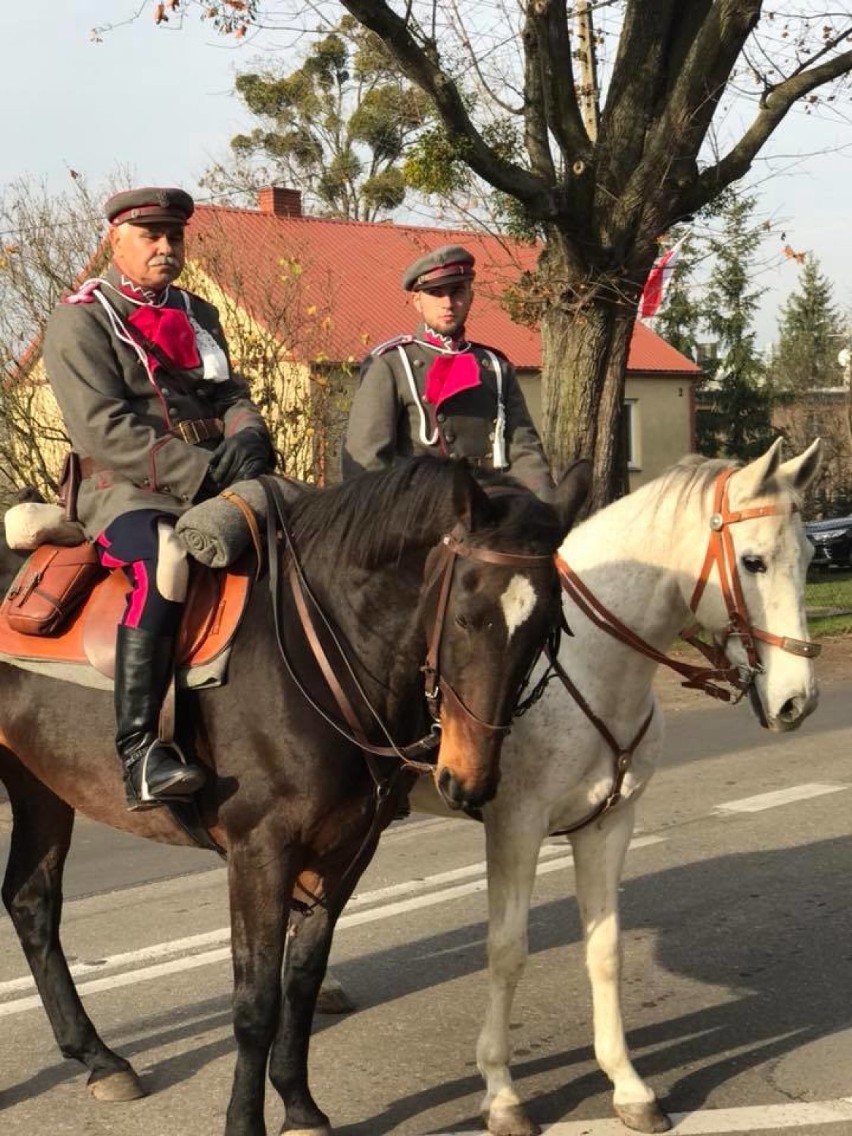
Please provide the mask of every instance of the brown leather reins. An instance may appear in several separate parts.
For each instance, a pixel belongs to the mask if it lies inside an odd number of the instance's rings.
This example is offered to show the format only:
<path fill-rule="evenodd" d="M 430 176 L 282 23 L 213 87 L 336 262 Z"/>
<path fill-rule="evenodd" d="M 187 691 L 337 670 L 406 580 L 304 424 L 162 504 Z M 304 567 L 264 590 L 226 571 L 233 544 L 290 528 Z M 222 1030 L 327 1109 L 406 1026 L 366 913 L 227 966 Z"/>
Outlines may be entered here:
<path fill-rule="evenodd" d="M 319 905 L 326 905 L 342 888 L 373 839 L 377 838 L 382 818 L 382 806 L 403 767 L 432 773 L 433 765 L 418 758 L 432 752 L 439 744 L 441 696 L 448 697 L 480 727 L 493 732 L 507 732 L 509 724 L 490 724 L 474 714 L 440 672 L 440 647 L 456 561 L 460 557 L 511 567 L 540 566 L 553 560 L 549 554 L 512 554 L 470 544 L 468 530 L 460 523 L 442 539 L 436 569 L 425 586 L 427 591 L 440 582 L 438 600 L 423 671 L 426 677 L 428 706 L 434 722 L 428 735 L 406 746 L 398 746 L 358 680 L 342 641 L 311 591 L 301 567 L 287 522 L 286 503 L 273 477 L 261 477 L 267 500 L 267 557 L 276 641 L 289 676 L 311 706 L 336 732 L 361 749 L 375 789 L 375 807 L 369 828 L 332 896 L 312 894 L 303 884 L 298 884 L 309 902 L 292 898 L 293 909 L 308 917 Z M 281 605 L 281 571 L 279 546 L 283 541 L 288 555 L 287 577 L 300 620 L 312 653 L 347 725 L 345 726 L 321 708 L 296 674 L 284 644 Z M 340 660 L 375 722 L 390 744 L 384 747 L 370 743 L 323 647 L 311 611 L 315 610 L 333 643 Z M 399 761 L 390 776 L 384 776 L 374 758 L 391 756 Z M 288 939 L 297 932 L 293 923 L 288 930 Z"/>
<path fill-rule="evenodd" d="M 429 734 L 405 746 L 396 744 L 355 674 L 348 652 L 311 591 L 303 573 L 287 523 L 286 510 L 273 479 L 263 479 L 271 514 L 278 522 L 267 526 L 267 548 L 275 628 L 280 652 L 291 677 L 307 701 L 328 724 L 367 755 L 396 758 L 404 765 L 419 772 L 431 772 L 432 764 L 420 759 L 436 748 L 439 743 L 441 697 L 449 699 L 483 730 L 507 733 L 511 722 L 496 724 L 481 719 L 467 706 L 452 686 L 440 673 L 440 649 L 456 561 L 459 557 L 510 567 L 539 567 L 552 561 L 550 554 L 514 554 L 470 544 L 468 530 L 460 523 L 442 539 L 436 568 L 425 587 L 427 593 L 440 582 L 437 605 L 424 666 L 427 702 L 433 722 Z M 294 672 L 284 645 L 280 605 L 280 566 L 278 552 L 278 539 L 283 541 L 288 552 L 287 578 L 305 636 L 326 683 L 345 722 L 345 726 L 321 708 Z M 316 614 L 334 644 L 339 660 L 373 719 L 390 744 L 378 746 L 370 742 L 322 644 L 312 612 Z"/>
<path fill-rule="evenodd" d="M 774 505 L 734 511 L 728 508 L 728 483 L 736 469 L 726 469 L 718 475 L 714 489 L 714 504 L 710 522 L 711 533 L 706 555 L 689 604 L 691 612 L 696 612 L 714 567 L 718 572 L 728 617 L 722 644 L 708 644 L 697 637 L 697 623 L 680 635 L 705 655 L 711 666 L 699 666 L 670 657 L 648 643 L 623 623 L 600 602 L 566 562 L 557 554 L 556 564 L 563 590 L 594 625 L 634 650 L 684 676 L 683 687 L 698 689 L 717 699 L 732 701 L 732 692 L 717 683 L 729 683 L 740 699 L 762 669 L 755 643 L 755 639 L 801 657 L 814 658 L 820 653 L 821 645 L 805 640 L 775 634 L 753 626 L 749 618 L 740 581 L 730 528 L 733 523 L 784 513 Z M 566 835 L 576 831 L 609 811 L 620 799 L 624 779 L 630 768 L 635 752 L 650 726 L 654 712 L 653 706 L 629 745 L 620 747 L 605 723 L 593 712 L 558 660 L 555 649 L 547 648 L 551 667 L 582 711 L 606 742 L 613 755 L 613 783 L 609 794 L 582 821 L 550 835 Z M 730 663 L 725 650 L 726 641 L 735 636 L 741 639 L 749 665 L 742 668 Z"/>

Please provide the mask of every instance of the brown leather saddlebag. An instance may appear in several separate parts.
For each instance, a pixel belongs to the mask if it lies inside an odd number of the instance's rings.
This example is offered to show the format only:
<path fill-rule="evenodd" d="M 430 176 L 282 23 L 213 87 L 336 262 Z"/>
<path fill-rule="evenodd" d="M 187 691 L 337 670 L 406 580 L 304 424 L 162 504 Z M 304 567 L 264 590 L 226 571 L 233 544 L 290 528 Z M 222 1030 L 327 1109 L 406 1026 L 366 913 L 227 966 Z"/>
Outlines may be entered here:
<path fill-rule="evenodd" d="M 105 571 L 100 564 L 95 546 L 89 542 L 71 547 L 43 544 L 34 551 L 19 571 L 2 604 L 2 615 L 13 629 L 24 634 L 43 636 L 52 634 L 59 630 L 85 598 L 96 581 Z"/>

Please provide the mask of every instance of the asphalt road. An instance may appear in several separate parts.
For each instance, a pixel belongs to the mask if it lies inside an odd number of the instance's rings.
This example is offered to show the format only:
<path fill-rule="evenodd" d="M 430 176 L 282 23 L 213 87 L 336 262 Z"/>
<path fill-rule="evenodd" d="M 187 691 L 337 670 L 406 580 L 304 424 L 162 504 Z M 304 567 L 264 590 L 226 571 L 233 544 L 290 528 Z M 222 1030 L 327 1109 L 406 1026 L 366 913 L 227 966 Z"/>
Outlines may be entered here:
<path fill-rule="evenodd" d="M 667 757 L 640 807 L 640 828 L 628 859 L 622 898 L 625 951 L 624 1009 L 635 1063 L 678 1119 L 677 1133 L 852 1135 L 852 927 L 850 909 L 852 773 L 852 684 L 837 682 L 824 691 L 820 711 L 797 733 L 781 737 L 760 731 L 746 707 L 670 710 Z M 222 1131 L 233 1063 L 224 871 L 209 853 L 158 847 L 80 821 L 67 874 L 64 940 L 88 1009 L 108 1043 L 133 1061 L 151 1096 L 131 1105 L 104 1105 L 87 1098 L 83 1074 L 60 1057 L 31 987 L 9 920 L 0 916 L 0 1134 L 10 1136 L 49 1132 L 54 1136 L 200 1136 Z M 478 1131 L 481 1088 L 473 1053 L 485 997 L 485 908 L 482 835 L 477 825 L 417 818 L 392 827 L 338 930 L 332 970 L 360 1007 L 353 1016 L 317 1018 L 312 1052 L 313 1090 L 341 1136 L 421 1136 Z M 530 928 L 530 962 L 513 1012 L 514 1073 L 534 1116 L 554 1136 L 608 1136 L 625 1132 L 610 1117 L 608 1086 L 594 1063 L 569 848 L 556 840 L 544 849 Z M 268 1100 L 269 1133 L 278 1132 L 283 1115 L 276 1097 Z"/>

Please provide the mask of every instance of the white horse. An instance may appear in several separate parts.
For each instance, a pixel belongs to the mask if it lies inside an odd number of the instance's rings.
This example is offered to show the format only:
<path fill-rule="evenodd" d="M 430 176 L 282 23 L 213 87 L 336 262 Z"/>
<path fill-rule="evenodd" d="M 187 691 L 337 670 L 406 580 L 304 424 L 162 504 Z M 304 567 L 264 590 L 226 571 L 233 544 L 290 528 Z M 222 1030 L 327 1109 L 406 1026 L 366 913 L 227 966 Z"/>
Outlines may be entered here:
<path fill-rule="evenodd" d="M 797 513 L 802 493 L 816 476 L 821 460 L 820 442 L 782 465 L 779 439 L 764 456 L 741 469 L 727 462 L 686 459 L 661 477 L 599 512 L 569 534 L 560 550 L 565 583 L 564 614 L 574 636 L 562 638 L 557 660 L 580 698 L 570 696 L 559 681 L 550 682 L 538 704 L 516 722 L 503 750 L 498 796 L 485 807 L 489 909 L 489 1004 L 477 1048 L 477 1061 L 487 1085 L 483 1108 L 489 1131 L 497 1136 L 530 1136 L 540 1130 L 525 1113 L 510 1074 L 509 1020 L 513 996 L 526 962 L 528 914 L 540 847 L 548 834 L 571 829 L 577 895 L 593 996 L 594 1045 L 597 1061 L 614 1085 L 614 1111 L 629 1128 L 654 1133 L 671 1127 L 652 1090 L 635 1071 L 627 1051 L 620 1002 L 620 940 L 618 890 L 624 858 L 633 831 L 635 803 L 651 777 L 662 750 L 663 724 L 651 687 L 660 659 L 687 624 L 697 622 L 728 657 L 713 668 L 680 668 L 697 685 L 716 689 L 724 678 L 746 689 L 762 724 L 775 731 L 793 730 L 816 708 L 817 693 L 804 607 L 804 582 L 811 551 Z M 411 797 L 414 809 L 435 813 L 438 799 L 429 781 L 420 781 Z"/>

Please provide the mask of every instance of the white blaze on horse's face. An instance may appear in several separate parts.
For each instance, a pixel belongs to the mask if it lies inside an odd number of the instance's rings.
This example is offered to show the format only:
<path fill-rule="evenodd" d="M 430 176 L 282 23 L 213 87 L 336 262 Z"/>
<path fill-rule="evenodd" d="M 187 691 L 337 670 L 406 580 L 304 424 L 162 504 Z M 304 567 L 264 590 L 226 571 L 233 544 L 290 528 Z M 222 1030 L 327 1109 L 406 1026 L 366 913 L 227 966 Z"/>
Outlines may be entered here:
<path fill-rule="evenodd" d="M 793 640 L 809 641 L 804 598 L 806 570 L 812 554 L 798 509 L 803 493 L 817 475 L 822 457 L 819 439 L 796 459 L 780 463 L 780 439 L 760 458 L 735 473 L 729 481 L 729 511 L 767 508 L 767 515 L 735 521 L 728 527 L 734 551 L 734 563 L 728 566 L 729 575 L 736 571 L 741 586 L 747 622 L 752 629 Z M 818 695 L 813 659 L 759 638 L 755 642 L 759 665 L 750 694 L 756 712 L 770 729 L 784 731 L 796 728 L 816 707 Z M 712 606 L 712 625 L 705 621 L 705 600 L 699 605 L 700 621 L 718 636 L 729 620 L 714 571 L 712 595 L 705 595 L 708 609 Z M 729 661 L 745 669 L 749 666 L 747 651 L 735 634 L 724 642 Z"/>
<path fill-rule="evenodd" d="M 507 642 L 511 640 L 514 631 L 529 619 L 535 609 L 536 603 L 536 592 L 529 579 L 521 574 L 516 574 L 512 578 L 507 588 L 500 598 L 500 602 L 507 628 Z"/>

